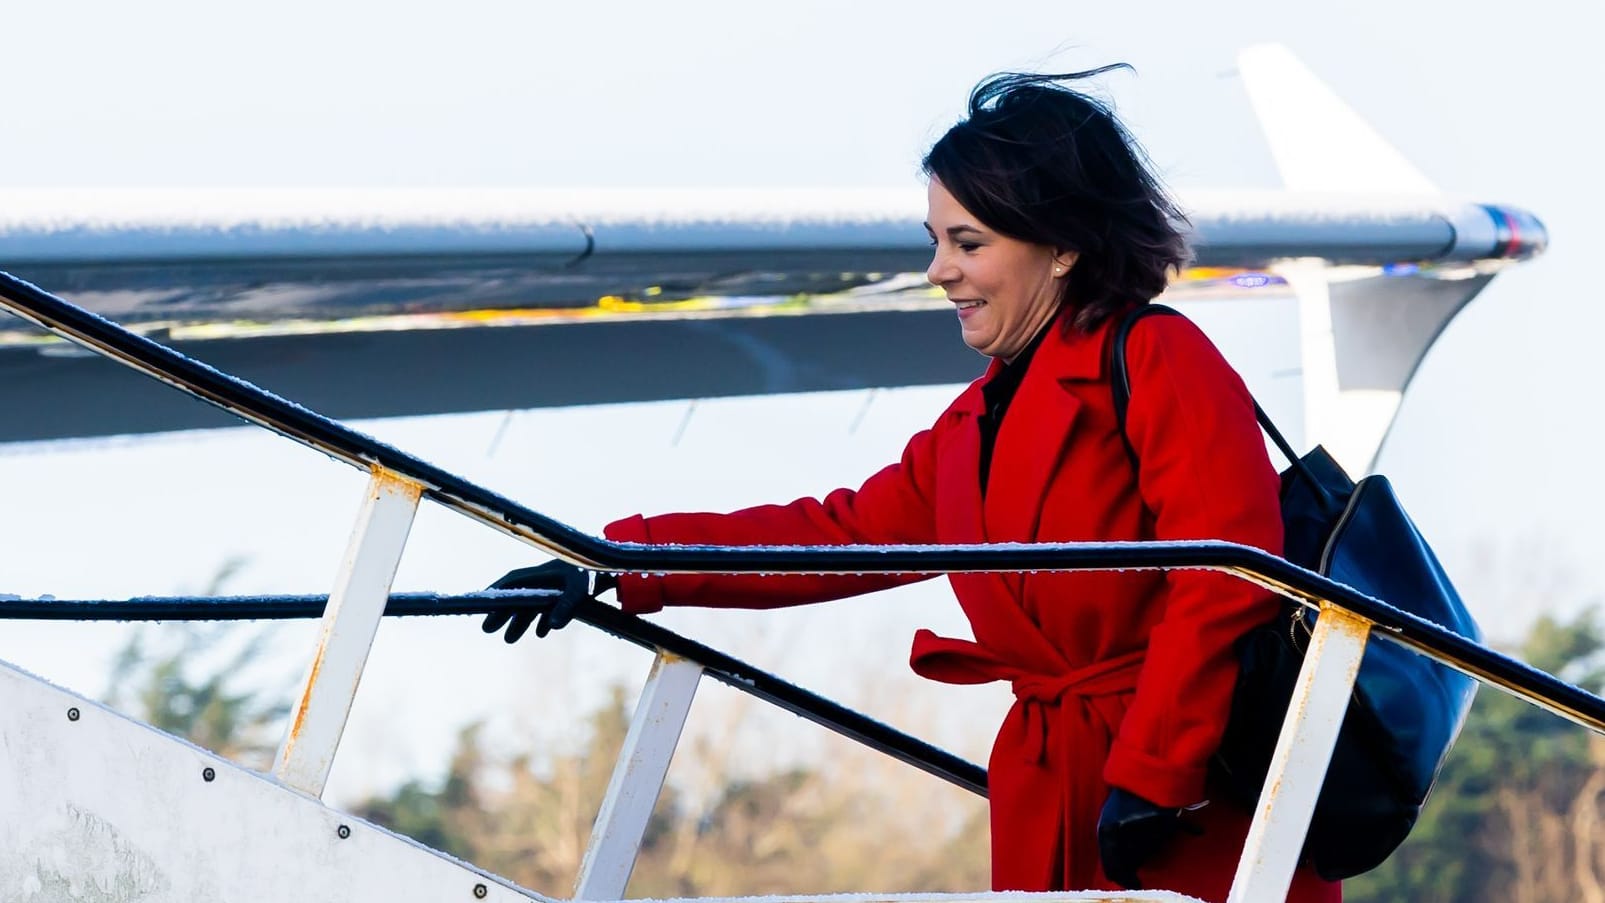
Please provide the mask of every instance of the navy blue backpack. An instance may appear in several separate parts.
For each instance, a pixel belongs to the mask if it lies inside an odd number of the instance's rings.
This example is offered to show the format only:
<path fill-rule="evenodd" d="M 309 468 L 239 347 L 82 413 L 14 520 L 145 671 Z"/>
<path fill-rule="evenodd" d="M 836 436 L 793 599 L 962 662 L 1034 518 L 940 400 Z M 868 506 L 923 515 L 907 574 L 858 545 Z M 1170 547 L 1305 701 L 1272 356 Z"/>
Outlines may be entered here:
<path fill-rule="evenodd" d="M 1393 642 L 1373 641 L 1368 644 L 1304 847 L 1304 857 L 1322 878 L 1339 881 L 1380 865 L 1408 836 L 1466 716 L 1477 686 L 1476 680 Z M 1286 559 L 1478 642 L 1481 633 L 1432 551 L 1409 518 L 1385 476 L 1369 475 L 1356 484 L 1321 446 L 1299 457 L 1256 403 L 1258 421 L 1292 465 L 1280 475 Z M 1218 780 L 1237 801 L 1252 807 L 1260 794 L 1317 614 L 1302 604 L 1286 600 L 1275 618 L 1247 634 L 1239 643 L 1240 672 L 1224 737 L 1212 764 Z M 1124 351 L 1131 328 L 1146 315 L 1181 315 L 1169 308 L 1148 303 L 1131 311 L 1119 324 L 1111 345 L 1111 382 L 1122 435 L 1135 467 L 1139 462 L 1124 429 L 1131 390 Z"/>

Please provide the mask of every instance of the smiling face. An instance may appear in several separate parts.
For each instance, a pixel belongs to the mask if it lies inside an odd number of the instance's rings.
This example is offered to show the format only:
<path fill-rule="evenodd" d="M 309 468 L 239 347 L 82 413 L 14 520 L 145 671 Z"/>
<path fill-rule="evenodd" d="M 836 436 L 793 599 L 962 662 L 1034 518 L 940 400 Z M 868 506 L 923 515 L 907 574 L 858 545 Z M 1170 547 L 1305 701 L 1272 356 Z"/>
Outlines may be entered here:
<path fill-rule="evenodd" d="M 1011 362 L 1057 313 L 1063 280 L 1077 257 L 1074 251 L 1056 252 L 1053 248 L 1005 236 L 987 227 L 962 206 L 936 178 L 929 182 L 927 226 L 935 251 L 926 275 L 930 283 L 942 288 L 956 308 L 964 342 L 983 354 Z"/>

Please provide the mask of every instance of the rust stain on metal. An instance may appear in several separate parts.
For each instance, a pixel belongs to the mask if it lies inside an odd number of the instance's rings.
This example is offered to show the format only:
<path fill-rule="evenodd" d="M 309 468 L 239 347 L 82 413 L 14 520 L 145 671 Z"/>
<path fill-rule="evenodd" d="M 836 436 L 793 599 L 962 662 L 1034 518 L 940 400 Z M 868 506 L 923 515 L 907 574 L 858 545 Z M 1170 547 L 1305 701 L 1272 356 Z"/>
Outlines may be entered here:
<path fill-rule="evenodd" d="M 371 468 L 371 474 L 374 481 L 375 497 L 386 489 L 399 492 L 411 501 L 415 503 L 421 498 L 423 487 L 422 483 L 407 478 L 378 464 L 374 464 Z"/>
<path fill-rule="evenodd" d="M 1263 811 L 1268 811 L 1274 806 L 1276 798 L 1281 794 L 1282 775 L 1278 775 L 1275 779 L 1270 782 L 1265 789 L 1264 794 L 1266 802 L 1262 808 Z"/>
<path fill-rule="evenodd" d="M 294 713 L 291 727 L 285 745 L 286 751 L 294 747 L 303 729 L 326 649 L 326 636 L 324 641 L 320 643 L 312 663 L 306 685 Z"/>
<path fill-rule="evenodd" d="M 1306 650 L 1306 656 L 1325 654 L 1328 640 L 1332 635 L 1343 635 L 1357 640 L 1363 650 L 1373 623 L 1330 602 L 1324 602 L 1322 607 L 1315 634 L 1311 639 L 1311 648 Z M 1291 701 L 1290 714 L 1296 713 L 1298 723 L 1311 716 L 1310 707 L 1314 701 L 1314 682 L 1307 685 L 1301 685 Z M 1362 659 L 1361 655 L 1356 655 L 1345 669 L 1348 681 L 1352 684 L 1356 678 Z M 1321 630 L 1322 625 L 1329 625 L 1324 635 Z M 1343 709 L 1336 714 L 1340 720 L 1343 716 Z M 1315 643 L 1320 640 L 1320 649 L 1315 649 Z"/>

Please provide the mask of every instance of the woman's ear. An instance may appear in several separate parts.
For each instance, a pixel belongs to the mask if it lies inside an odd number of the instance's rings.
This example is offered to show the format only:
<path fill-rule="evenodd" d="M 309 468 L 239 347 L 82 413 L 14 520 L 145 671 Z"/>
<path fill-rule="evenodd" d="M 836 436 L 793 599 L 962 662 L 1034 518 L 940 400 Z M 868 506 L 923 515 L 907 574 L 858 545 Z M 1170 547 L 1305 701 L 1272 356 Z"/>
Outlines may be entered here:
<path fill-rule="evenodd" d="M 1079 252 L 1071 250 L 1056 251 L 1052 260 L 1052 272 L 1055 277 L 1061 277 L 1067 275 L 1075 264 L 1079 257 Z"/>

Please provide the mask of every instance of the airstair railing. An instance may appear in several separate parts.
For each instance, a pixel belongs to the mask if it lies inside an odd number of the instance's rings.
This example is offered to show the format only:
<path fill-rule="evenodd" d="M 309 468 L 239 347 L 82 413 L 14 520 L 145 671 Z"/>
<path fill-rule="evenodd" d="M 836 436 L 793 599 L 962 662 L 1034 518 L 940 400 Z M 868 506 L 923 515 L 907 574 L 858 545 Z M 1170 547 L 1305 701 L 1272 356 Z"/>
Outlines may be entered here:
<path fill-rule="evenodd" d="M 590 536 L 349 428 L 116 325 L 8 274 L 0 273 L 0 305 L 34 323 L 248 420 L 373 474 L 338 580 L 324 610 L 322 635 L 273 773 L 289 786 L 320 795 L 377 625 L 388 605 L 390 583 L 420 497 L 424 496 L 574 564 L 601 571 L 660 573 L 922 573 L 1049 570 L 1208 569 L 1231 574 L 1321 610 L 1230 893 L 1229 903 L 1285 898 L 1365 647 L 1374 632 L 1597 732 L 1605 733 L 1605 699 L 1350 588 L 1255 548 L 1217 541 L 1126 543 L 768 547 L 658 546 L 613 542 Z M 659 648 L 659 656 L 636 712 L 575 887 L 576 899 L 621 898 L 642 834 L 705 664 Z M 599 606 L 585 610 L 599 619 L 612 618 Z"/>

